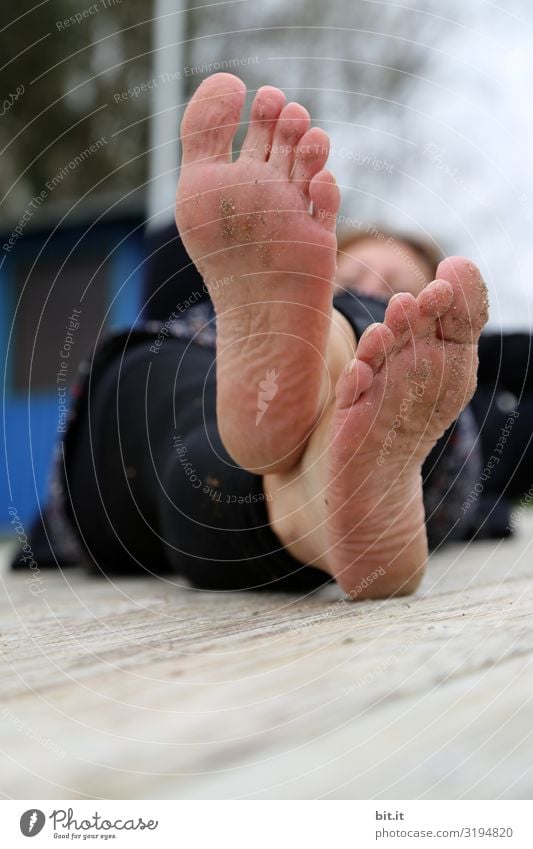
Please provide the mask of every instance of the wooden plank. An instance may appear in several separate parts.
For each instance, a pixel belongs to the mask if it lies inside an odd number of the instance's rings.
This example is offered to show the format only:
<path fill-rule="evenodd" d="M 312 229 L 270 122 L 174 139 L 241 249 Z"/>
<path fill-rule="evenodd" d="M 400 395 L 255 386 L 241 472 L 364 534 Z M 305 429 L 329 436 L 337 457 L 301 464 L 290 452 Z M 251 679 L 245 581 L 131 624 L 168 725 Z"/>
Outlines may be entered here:
<path fill-rule="evenodd" d="M 301 598 L 271 593 L 199 593 L 170 580 L 89 578 L 83 570 L 43 574 L 42 595 L 32 597 L 22 575 L 2 571 L 0 689 L 1 792 L 12 798 L 236 798 L 363 798 L 532 797 L 533 606 L 531 577 L 532 517 L 526 514 L 515 538 L 504 542 L 452 546 L 433 556 L 424 585 L 415 597 L 381 602 L 344 603 L 334 587 Z"/>

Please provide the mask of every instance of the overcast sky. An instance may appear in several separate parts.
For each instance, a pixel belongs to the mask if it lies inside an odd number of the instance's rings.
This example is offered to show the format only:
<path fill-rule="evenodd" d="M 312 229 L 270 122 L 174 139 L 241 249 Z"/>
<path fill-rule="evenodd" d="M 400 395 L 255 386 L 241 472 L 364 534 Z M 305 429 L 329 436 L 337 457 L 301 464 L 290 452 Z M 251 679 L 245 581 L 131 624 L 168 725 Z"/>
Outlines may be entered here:
<path fill-rule="evenodd" d="M 344 216 L 378 221 L 429 234 L 437 238 L 446 252 L 469 255 L 482 267 L 491 291 L 491 322 L 493 327 L 518 328 L 531 327 L 533 311 L 533 181 L 532 177 L 533 105 L 533 4 L 512 1 L 499 10 L 495 4 L 474 0 L 468 3 L 440 4 L 454 23 L 434 27 L 442 34 L 434 46 L 425 46 L 426 65 L 422 78 L 413 79 L 401 104 L 402 119 L 395 124 L 388 109 L 373 111 L 367 126 L 345 124 L 328 128 L 334 137 L 332 164 L 344 188 Z"/>

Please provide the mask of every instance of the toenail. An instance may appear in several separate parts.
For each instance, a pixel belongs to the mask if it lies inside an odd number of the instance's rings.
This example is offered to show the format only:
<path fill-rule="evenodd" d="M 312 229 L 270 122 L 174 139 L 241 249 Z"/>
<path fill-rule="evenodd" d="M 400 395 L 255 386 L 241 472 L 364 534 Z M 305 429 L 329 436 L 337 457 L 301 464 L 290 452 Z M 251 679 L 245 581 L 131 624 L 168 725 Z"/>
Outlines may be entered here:
<path fill-rule="evenodd" d="M 351 374 L 357 362 L 357 358 L 354 358 L 346 365 L 345 370 L 347 374 Z"/>

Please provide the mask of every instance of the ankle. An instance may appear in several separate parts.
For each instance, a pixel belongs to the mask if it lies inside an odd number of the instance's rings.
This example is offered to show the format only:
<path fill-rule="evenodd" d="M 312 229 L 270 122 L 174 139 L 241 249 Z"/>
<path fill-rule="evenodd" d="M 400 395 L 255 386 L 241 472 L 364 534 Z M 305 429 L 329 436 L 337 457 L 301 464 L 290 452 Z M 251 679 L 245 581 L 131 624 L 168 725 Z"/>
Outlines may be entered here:
<path fill-rule="evenodd" d="M 267 504 L 270 526 L 284 547 L 294 558 L 307 565 L 312 565 L 329 571 L 326 567 L 326 542 L 325 515 L 322 502 L 311 494 L 309 478 L 301 462 L 288 473 L 265 475 L 263 479 L 264 491 L 268 493 Z"/>
<path fill-rule="evenodd" d="M 357 342 L 353 328 L 346 318 L 338 310 L 333 309 L 323 375 L 320 409 L 323 410 L 335 397 L 335 386 L 346 364 L 354 358 L 357 347 Z"/>

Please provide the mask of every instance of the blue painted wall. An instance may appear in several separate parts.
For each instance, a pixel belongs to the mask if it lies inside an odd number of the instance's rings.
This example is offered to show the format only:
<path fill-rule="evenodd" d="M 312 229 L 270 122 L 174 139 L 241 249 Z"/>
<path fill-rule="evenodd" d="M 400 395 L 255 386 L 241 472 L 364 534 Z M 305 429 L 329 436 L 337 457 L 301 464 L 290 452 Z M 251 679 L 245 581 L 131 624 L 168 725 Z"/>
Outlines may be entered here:
<path fill-rule="evenodd" d="M 17 390 L 14 384 L 14 353 L 17 341 L 14 337 L 12 328 L 19 288 L 16 281 L 17 264 L 28 264 L 45 256 L 62 262 L 67 257 L 74 257 L 79 262 L 96 251 L 106 255 L 106 271 L 105 300 L 109 310 L 105 327 L 129 327 L 137 320 L 142 297 L 144 248 L 141 221 L 130 219 L 57 230 L 35 234 L 24 233 L 11 253 L 0 252 L 0 360 L 2 379 L 2 449 L 0 453 L 0 530 L 6 531 L 10 520 L 9 507 L 15 507 L 26 529 L 45 498 L 51 458 L 57 438 L 58 414 L 58 396 L 56 383 L 32 392 Z M 64 325 L 64 315 L 57 320 Z M 0 234 L 0 245 L 5 241 Z"/>

